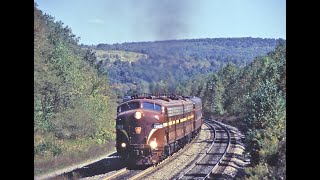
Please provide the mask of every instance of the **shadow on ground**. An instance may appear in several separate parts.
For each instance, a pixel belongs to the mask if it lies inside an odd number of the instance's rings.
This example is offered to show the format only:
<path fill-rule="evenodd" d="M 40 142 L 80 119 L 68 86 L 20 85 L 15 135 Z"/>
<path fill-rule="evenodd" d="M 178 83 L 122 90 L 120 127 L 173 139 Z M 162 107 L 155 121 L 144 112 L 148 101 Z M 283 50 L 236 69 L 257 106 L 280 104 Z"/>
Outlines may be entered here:
<path fill-rule="evenodd" d="M 104 174 L 113 171 L 121 169 L 125 167 L 125 164 L 118 158 L 117 153 L 114 153 L 101 160 L 83 167 L 81 168 L 79 168 L 67 173 L 65 173 L 54 178 L 51 179 L 76 179 L 94 176 L 97 175 Z"/>

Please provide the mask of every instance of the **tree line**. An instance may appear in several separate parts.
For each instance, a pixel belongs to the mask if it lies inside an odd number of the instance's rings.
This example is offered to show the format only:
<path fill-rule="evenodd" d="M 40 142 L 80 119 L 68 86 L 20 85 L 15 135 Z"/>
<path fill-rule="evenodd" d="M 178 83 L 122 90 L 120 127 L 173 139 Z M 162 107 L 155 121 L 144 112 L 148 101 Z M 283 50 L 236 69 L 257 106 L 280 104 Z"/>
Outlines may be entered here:
<path fill-rule="evenodd" d="M 35 162 L 45 159 L 53 159 L 58 156 L 74 151 L 84 151 L 89 148 L 115 139 L 116 98 L 127 94 L 142 93 L 172 93 L 184 95 L 194 95 L 202 98 L 204 116 L 209 117 L 234 116 L 238 118 L 237 126 L 245 132 L 247 148 L 252 158 L 251 167 L 246 169 L 247 179 L 280 178 L 285 178 L 286 124 L 286 46 L 284 40 L 253 38 L 224 38 L 162 41 L 118 44 L 111 45 L 103 44 L 92 46 L 78 44 L 79 38 L 74 35 L 68 26 L 64 26 L 61 21 L 55 21 L 53 17 L 44 13 L 35 6 L 34 6 L 34 149 Z M 116 50 L 136 52 L 149 55 L 148 57 L 134 62 L 129 62 L 118 60 L 111 62 L 107 60 L 98 62 L 94 52 L 89 48 L 104 50 Z"/>
<path fill-rule="evenodd" d="M 142 58 L 132 62 L 124 61 L 120 58 L 112 62 L 107 58 L 98 62 L 101 72 L 107 75 L 110 79 L 110 84 L 113 85 L 114 89 L 120 97 L 124 95 L 135 93 L 151 93 L 155 91 L 162 91 L 162 93 L 176 93 L 176 88 L 179 84 L 183 83 L 196 76 L 215 72 L 228 63 L 232 63 L 239 67 L 243 67 L 250 63 L 255 57 L 264 55 L 275 48 L 279 39 L 273 39 L 249 38 L 209 38 L 203 39 L 175 40 L 146 42 L 142 42 L 115 44 L 99 44 L 95 46 L 81 45 L 84 48 L 109 51 L 113 50 L 122 51 L 127 51 L 141 53 L 147 55 L 147 58 Z"/>
<path fill-rule="evenodd" d="M 246 179 L 285 179 L 286 175 L 286 74 L 286 46 L 284 41 L 280 41 L 276 48 L 265 56 L 258 57 L 247 66 L 240 68 L 231 63 L 227 64 L 217 72 L 197 77 L 184 84 L 179 85 L 180 93 L 188 95 L 191 94 L 201 97 L 203 101 L 203 109 L 205 117 L 219 117 L 224 116 L 228 117 L 233 116 L 237 117 L 236 125 L 246 134 L 246 148 L 251 156 L 251 167 L 246 169 Z"/>
<path fill-rule="evenodd" d="M 34 8 L 34 138 L 34 150 L 35 162 L 45 158 L 49 159 L 69 152 L 85 150 L 83 149 L 72 147 L 76 144 L 85 144 L 89 141 L 92 146 L 103 143 L 107 141 L 115 139 L 115 135 L 114 131 L 115 123 L 114 119 L 116 111 L 115 95 L 109 87 L 107 77 L 99 72 L 94 62 L 96 57 L 91 51 L 82 49 L 78 44 L 79 38 L 76 37 L 68 26 L 64 26 L 61 21 L 55 21 L 53 17 L 44 13 L 37 8 L 35 3 Z"/>

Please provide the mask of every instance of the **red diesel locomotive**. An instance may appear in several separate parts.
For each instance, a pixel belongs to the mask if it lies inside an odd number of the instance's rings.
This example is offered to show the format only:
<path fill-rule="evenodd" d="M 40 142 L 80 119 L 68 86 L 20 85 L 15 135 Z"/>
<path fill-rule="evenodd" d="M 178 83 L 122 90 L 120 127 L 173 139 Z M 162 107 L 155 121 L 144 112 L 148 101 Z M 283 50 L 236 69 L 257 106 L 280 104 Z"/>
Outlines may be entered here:
<path fill-rule="evenodd" d="M 117 109 L 116 130 L 116 149 L 121 158 L 131 164 L 140 165 L 152 165 L 162 160 L 186 144 L 197 135 L 202 124 L 202 104 L 201 99 L 197 97 L 157 96 L 133 96 L 128 100 L 120 104 Z"/>

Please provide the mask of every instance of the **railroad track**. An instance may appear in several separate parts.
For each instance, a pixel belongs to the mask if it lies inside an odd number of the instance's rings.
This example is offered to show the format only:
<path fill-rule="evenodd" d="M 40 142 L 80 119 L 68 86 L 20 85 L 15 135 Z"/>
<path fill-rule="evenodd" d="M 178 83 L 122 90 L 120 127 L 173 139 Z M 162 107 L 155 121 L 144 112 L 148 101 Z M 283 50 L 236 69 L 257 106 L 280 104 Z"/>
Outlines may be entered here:
<path fill-rule="evenodd" d="M 211 126 L 214 130 L 214 137 L 213 141 L 211 145 L 202 156 L 199 157 L 196 162 L 189 167 L 186 171 L 184 171 L 178 175 L 176 179 L 205 179 L 209 178 L 210 175 L 215 173 L 220 163 L 223 159 L 228 151 L 231 141 L 229 130 L 225 126 L 218 122 L 213 120 L 209 121 L 207 121 L 210 127 Z"/>
<path fill-rule="evenodd" d="M 144 170 L 129 170 L 128 168 L 124 168 L 116 172 L 110 176 L 104 179 L 104 180 L 121 179 L 128 179 L 132 180 L 137 179 L 143 179 L 147 177 L 145 176 L 160 169 L 164 166 L 169 163 L 173 160 L 175 159 L 187 149 L 192 143 L 197 142 L 198 138 L 199 140 L 199 135 L 193 139 L 190 143 L 186 145 L 182 148 L 165 159 L 158 164 L 154 166 L 152 166 Z"/>
<path fill-rule="evenodd" d="M 124 179 L 132 179 L 132 177 L 133 177 L 140 174 L 149 169 L 149 168 L 145 170 L 132 170 L 125 168 L 123 169 L 118 171 L 112 175 L 104 179 L 105 180 L 111 180 L 115 179 L 119 180 Z M 151 166 L 150 168 L 152 168 Z"/>
<path fill-rule="evenodd" d="M 245 149 L 240 140 L 245 137 L 237 130 L 237 128 L 216 122 L 217 121 L 206 120 L 199 134 L 187 145 L 155 166 L 150 167 L 146 169 L 128 169 L 125 164 L 121 164 L 118 158 L 114 155 L 97 162 L 56 177 L 56 179 L 61 179 L 65 178 L 70 179 L 82 177 L 87 180 L 91 179 L 93 180 L 102 179 L 106 180 L 113 179 L 209 179 L 218 179 L 228 177 L 227 179 L 232 179 L 239 169 L 241 169 L 246 163 L 242 161 L 242 154 Z"/>
<path fill-rule="evenodd" d="M 227 153 L 230 146 L 231 140 L 229 129 L 220 123 L 212 120 L 204 121 L 211 133 L 210 141 L 207 140 L 206 142 L 210 142 L 206 147 L 204 151 L 198 153 L 198 157 L 188 164 L 185 169 L 174 175 L 170 175 L 172 176 L 167 178 L 171 179 L 205 179 L 212 178 L 212 175 L 220 173 L 219 170 L 219 165 L 224 158 Z M 116 179 L 151 179 L 152 175 L 160 172 L 166 166 L 181 155 L 188 147 L 190 145 L 196 141 L 198 137 L 193 140 L 193 141 L 177 152 L 170 156 L 160 163 L 158 165 L 150 167 L 144 170 L 131 170 L 124 168 L 118 171 L 109 177 L 105 178 L 105 180 Z"/>

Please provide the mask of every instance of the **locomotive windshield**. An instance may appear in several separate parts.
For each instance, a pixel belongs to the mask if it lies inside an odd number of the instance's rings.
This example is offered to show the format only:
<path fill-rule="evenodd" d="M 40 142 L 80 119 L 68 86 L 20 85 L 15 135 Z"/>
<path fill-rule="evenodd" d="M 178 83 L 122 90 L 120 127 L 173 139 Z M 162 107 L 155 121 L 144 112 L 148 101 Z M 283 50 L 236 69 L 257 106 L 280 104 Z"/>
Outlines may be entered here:
<path fill-rule="evenodd" d="M 143 102 L 142 104 L 142 108 L 147 109 L 149 109 L 161 112 L 161 106 L 157 104 L 148 102 Z"/>
<path fill-rule="evenodd" d="M 118 112 L 121 113 L 119 112 L 124 112 L 126 111 L 140 108 L 140 106 L 139 102 L 129 102 L 124 104 L 120 106 L 119 105 Z"/>

